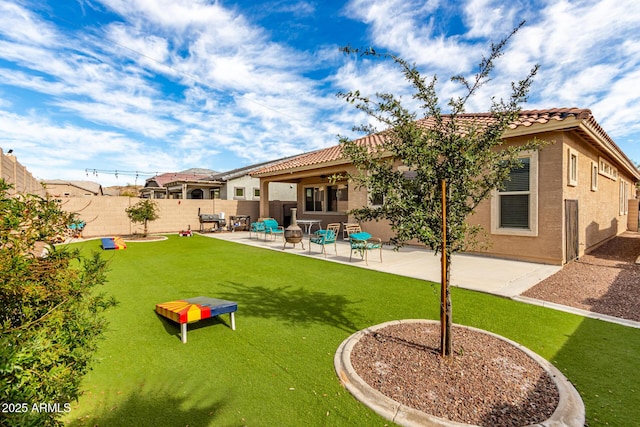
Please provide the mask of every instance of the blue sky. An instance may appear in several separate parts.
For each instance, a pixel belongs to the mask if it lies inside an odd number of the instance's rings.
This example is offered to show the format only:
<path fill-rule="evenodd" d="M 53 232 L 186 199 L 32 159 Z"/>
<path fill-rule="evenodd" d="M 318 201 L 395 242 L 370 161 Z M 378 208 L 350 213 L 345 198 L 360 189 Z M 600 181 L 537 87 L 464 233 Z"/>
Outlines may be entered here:
<path fill-rule="evenodd" d="M 541 65 L 525 109 L 575 107 L 592 109 L 596 119 L 633 161 L 640 162 L 640 4 L 637 0 L 568 1 L 414 0 L 291 1 L 123 0 L 0 0 L 0 146 L 5 152 L 12 148 L 20 161 L 38 178 L 89 179 L 106 185 L 143 184 L 148 172 L 170 172 L 196 167 L 222 171 L 338 144 L 337 135 L 351 135 L 352 127 L 368 121 L 350 105 L 335 96 L 337 92 L 359 89 L 363 93 L 388 92 L 411 97 L 401 74 L 391 62 L 350 57 L 339 53 L 339 46 L 371 46 L 414 62 L 425 76 L 438 75 L 439 97 L 445 101 L 460 89 L 447 80 L 454 74 L 472 75 L 488 48 L 523 20 L 527 21 L 498 62 L 492 81 L 468 106 L 467 111 L 487 111 L 491 96 L 506 96 L 511 82 L 522 78 L 536 62 Z"/>

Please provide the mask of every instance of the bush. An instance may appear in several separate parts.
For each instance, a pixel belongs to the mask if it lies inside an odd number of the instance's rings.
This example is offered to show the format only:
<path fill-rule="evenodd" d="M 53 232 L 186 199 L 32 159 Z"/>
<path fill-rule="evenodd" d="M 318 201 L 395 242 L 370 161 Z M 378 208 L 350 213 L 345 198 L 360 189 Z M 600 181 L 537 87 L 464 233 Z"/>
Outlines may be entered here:
<path fill-rule="evenodd" d="M 70 410 L 70 402 L 79 396 L 79 386 L 83 375 L 87 372 L 99 338 L 104 330 L 106 324 L 101 312 L 116 302 L 92 291 L 94 287 L 106 282 L 106 263 L 97 252 L 88 258 L 81 259 L 77 251 L 50 245 L 66 232 L 67 226 L 73 219 L 73 215 L 62 212 L 56 202 L 33 195 L 9 196 L 9 184 L 0 179 L 0 394 L 2 426 L 51 426 L 62 425 L 61 416 Z"/>

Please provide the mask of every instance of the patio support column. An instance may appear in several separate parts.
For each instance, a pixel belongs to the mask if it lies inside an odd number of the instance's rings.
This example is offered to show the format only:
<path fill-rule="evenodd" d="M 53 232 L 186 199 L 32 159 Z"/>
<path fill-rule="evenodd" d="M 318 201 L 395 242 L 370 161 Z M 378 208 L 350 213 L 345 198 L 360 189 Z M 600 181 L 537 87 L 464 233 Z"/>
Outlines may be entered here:
<path fill-rule="evenodd" d="M 266 179 L 260 178 L 260 207 L 259 211 L 261 218 L 270 217 L 269 206 L 269 183 Z"/>

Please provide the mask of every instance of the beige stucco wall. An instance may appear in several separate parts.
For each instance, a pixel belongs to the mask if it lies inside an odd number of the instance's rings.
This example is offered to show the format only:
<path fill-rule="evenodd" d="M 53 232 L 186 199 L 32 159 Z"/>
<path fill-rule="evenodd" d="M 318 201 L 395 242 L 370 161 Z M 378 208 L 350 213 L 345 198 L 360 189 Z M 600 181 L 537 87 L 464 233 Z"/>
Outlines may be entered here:
<path fill-rule="evenodd" d="M 488 233 L 487 237 L 490 247 L 484 253 L 499 257 L 514 258 L 553 264 L 562 264 L 566 262 L 565 250 L 566 240 L 564 200 L 578 200 L 578 217 L 579 257 L 608 239 L 627 230 L 627 215 L 619 215 L 619 180 L 612 180 L 602 175 L 598 175 L 598 191 L 591 191 L 591 161 L 598 163 L 599 155 L 595 149 L 578 140 L 577 136 L 571 133 L 544 133 L 537 138 L 553 143 L 546 146 L 539 152 L 538 199 L 538 237 L 506 236 L 490 233 L 491 217 L 490 201 L 484 202 L 470 219 L 472 223 L 482 225 Z M 569 152 L 571 148 L 578 156 L 578 176 L 577 185 L 573 186 L 569 185 Z M 619 170 L 621 177 L 631 184 L 632 178 Z M 510 142 L 521 142 L 517 138 Z M 634 197 L 631 190 L 630 197 Z"/>
<path fill-rule="evenodd" d="M 539 136 L 539 139 L 546 141 L 547 145 L 538 152 L 538 231 L 537 236 L 514 236 L 491 233 L 491 199 L 486 200 L 480 204 L 475 214 L 469 218 L 469 222 L 474 225 L 481 225 L 485 231 L 485 239 L 486 249 L 477 249 L 480 253 L 507 258 L 515 258 L 544 263 L 561 264 L 564 250 L 562 240 L 563 227 L 562 222 L 563 199 L 562 190 L 562 133 L 547 133 Z M 528 138 L 514 138 L 509 144 L 520 144 L 526 142 Z"/>
<path fill-rule="evenodd" d="M 149 224 L 149 233 L 175 232 L 186 229 L 190 226 L 192 230 L 199 230 L 200 226 L 198 213 L 209 214 L 224 212 L 228 223 L 231 215 L 250 215 L 253 222 L 258 216 L 258 202 L 254 201 L 199 200 L 156 199 L 152 200 L 158 205 L 160 218 Z M 127 197 L 97 197 L 95 198 L 70 198 L 62 200 L 61 206 L 65 211 L 77 213 L 79 218 L 87 222 L 82 236 L 88 237 L 142 233 L 143 225 L 131 223 L 125 211 L 126 208 L 135 204 L 142 199 Z"/>
<path fill-rule="evenodd" d="M 627 214 L 620 215 L 620 195 L 619 191 L 620 179 L 624 179 L 628 184 L 629 198 L 633 198 L 636 194 L 633 190 L 633 178 L 619 169 L 620 178 L 614 180 L 599 174 L 598 179 L 598 187 L 596 191 L 591 191 L 591 166 L 592 162 L 598 163 L 600 156 L 596 150 L 579 143 L 576 139 L 567 137 L 564 146 L 564 185 L 565 199 L 579 199 L 579 255 L 583 255 L 606 240 L 627 230 L 628 218 Z M 573 186 L 568 185 L 568 163 L 569 149 L 575 150 L 578 154 L 578 169 L 579 173 L 577 185 Z"/>

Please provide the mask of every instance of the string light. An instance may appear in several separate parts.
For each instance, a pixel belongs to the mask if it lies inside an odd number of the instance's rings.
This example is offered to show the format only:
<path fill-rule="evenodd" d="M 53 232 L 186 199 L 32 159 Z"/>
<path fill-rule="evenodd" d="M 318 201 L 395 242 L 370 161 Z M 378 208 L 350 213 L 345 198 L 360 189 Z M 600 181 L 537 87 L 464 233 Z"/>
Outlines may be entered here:
<path fill-rule="evenodd" d="M 141 176 L 156 176 L 160 174 L 159 172 L 128 171 L 118 170 L 112 170 L 92 169 L 88 168 L 84 170 L 87 178 L 91 172 L 92 176 L 98 177 L 100 172 L 104 174 L 109 175 L 113 174 L 116 179 L 120 176 L 133 176 L 137 180 Z"/>

